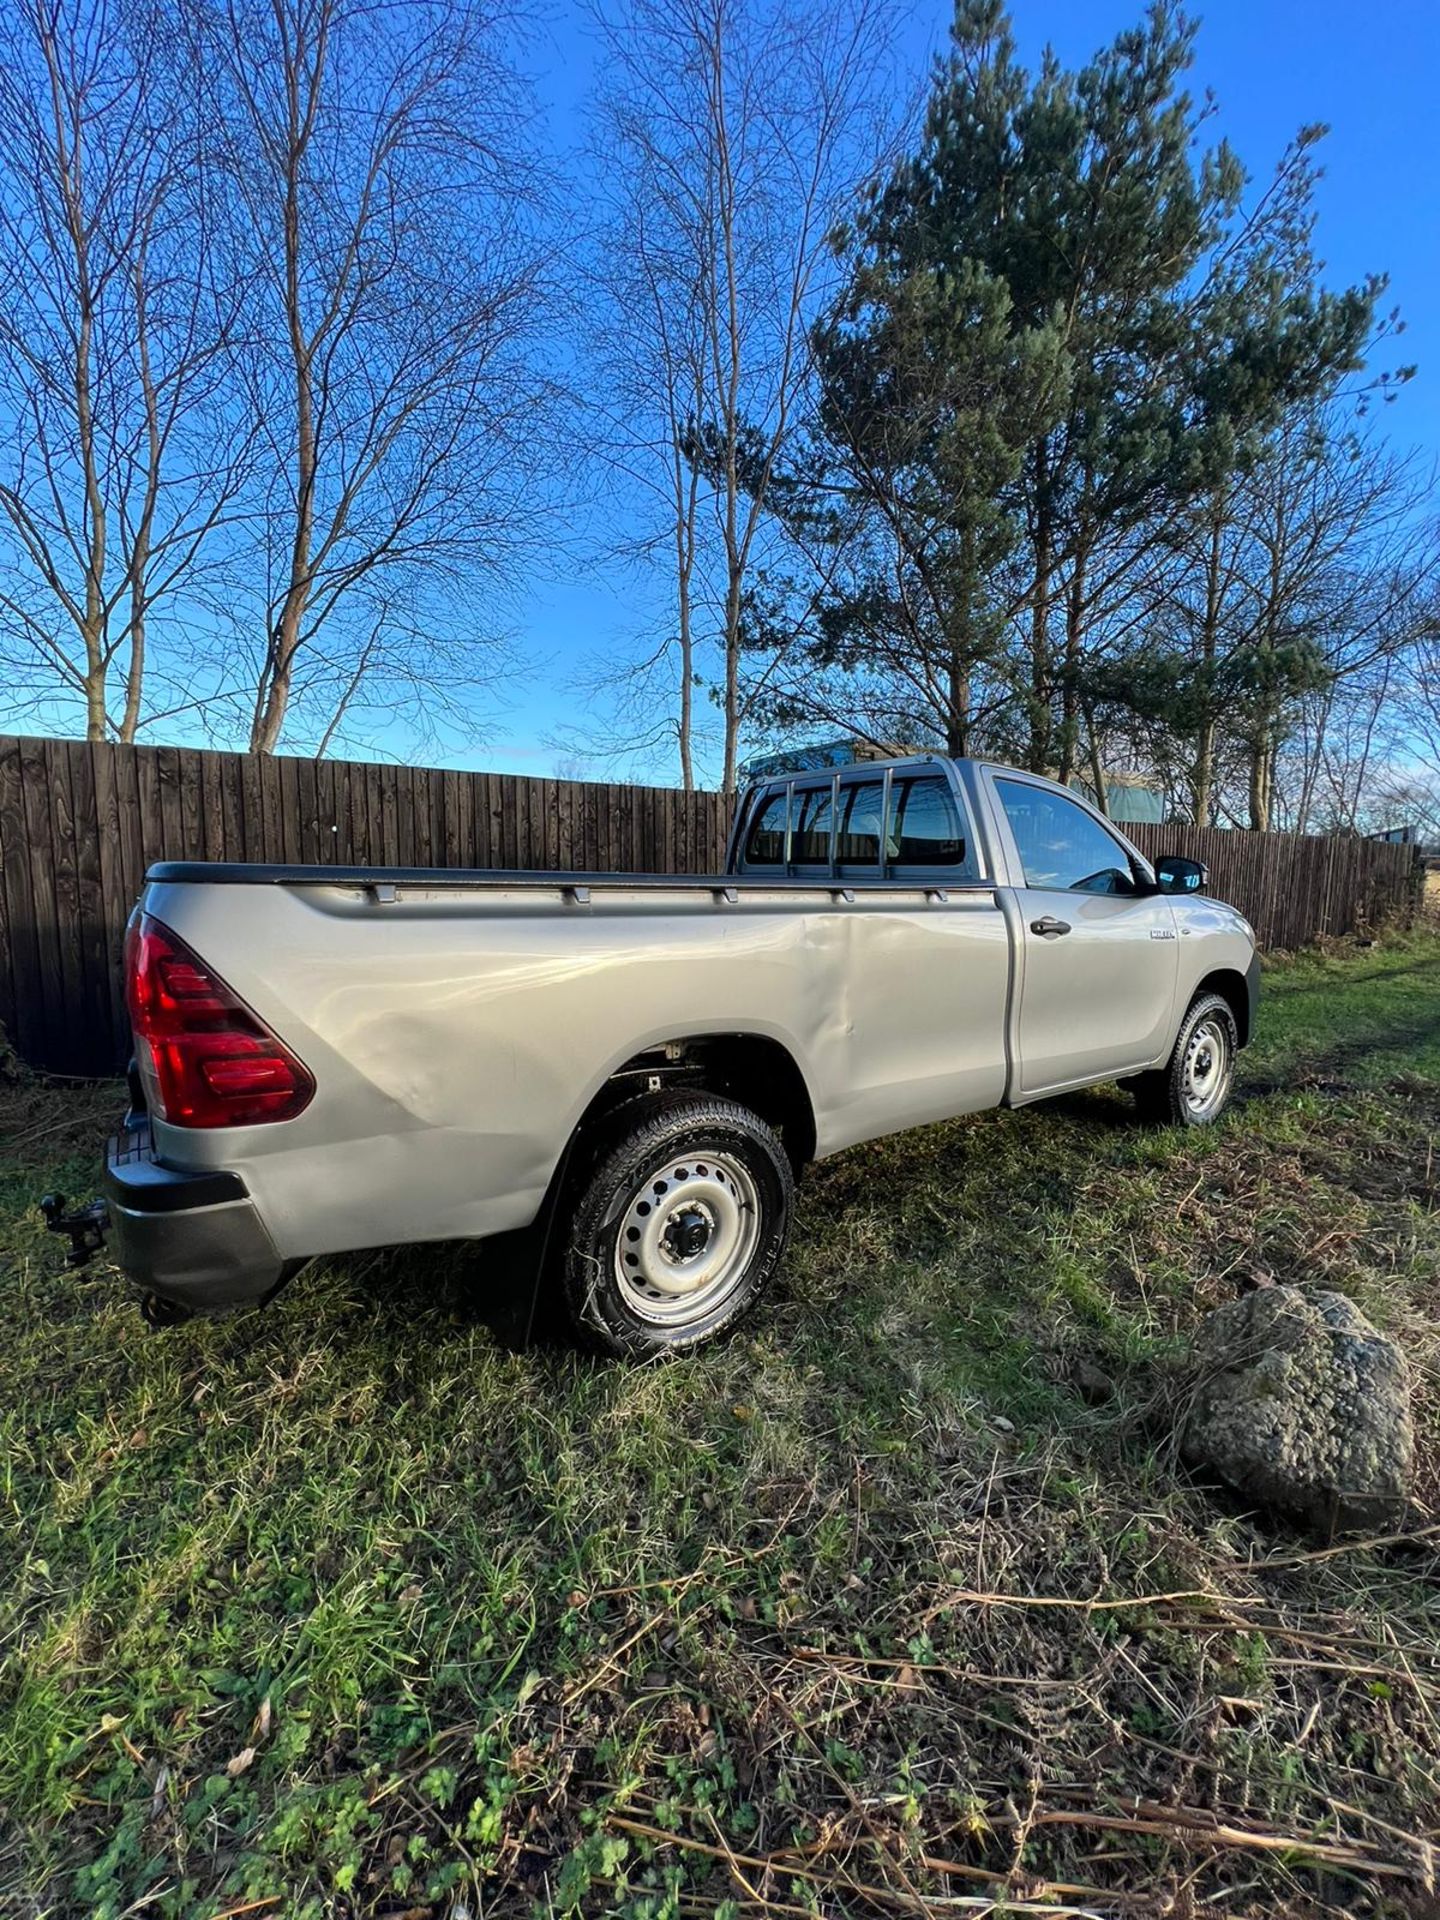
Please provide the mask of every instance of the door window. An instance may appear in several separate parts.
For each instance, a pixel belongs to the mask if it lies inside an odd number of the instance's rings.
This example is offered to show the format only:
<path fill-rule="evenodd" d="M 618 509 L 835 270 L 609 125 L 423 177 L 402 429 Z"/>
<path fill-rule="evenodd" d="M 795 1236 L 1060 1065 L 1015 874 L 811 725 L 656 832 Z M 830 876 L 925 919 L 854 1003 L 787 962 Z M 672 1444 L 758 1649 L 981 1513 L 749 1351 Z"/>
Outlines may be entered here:
<path fill-rule="evenodd" d="M 997 778 L 995 784 L 1018 850 L 1027 888 L 1109 894 L 1133 894 L 1138 890 L 1124 849 L 1094 817 L 1065 797 L 1026 782 Z"/>

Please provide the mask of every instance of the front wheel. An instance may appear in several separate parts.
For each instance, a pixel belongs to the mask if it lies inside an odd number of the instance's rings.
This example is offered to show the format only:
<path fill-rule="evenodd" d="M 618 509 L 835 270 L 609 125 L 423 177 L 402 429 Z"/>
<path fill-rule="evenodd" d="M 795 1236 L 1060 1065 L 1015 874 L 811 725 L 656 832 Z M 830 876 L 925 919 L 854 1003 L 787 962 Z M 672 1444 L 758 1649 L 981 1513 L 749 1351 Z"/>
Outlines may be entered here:
<path fill-rule="evenodd" d="M 561 1267 L 562 1288 L 572 1322 L 582 1337 L 614 1354 L 640 1358 L 697 1346 L 732 1326 L 754 1303 L 779 1265 L 789 1235 L 794 1177 L 778 1136 L 757 1116 L 734 1101 L 703 1093 L 676 1092 L 627 1103 L 613 1114 L 582 1175 Z"/>
<path fill-rule="evenodd" d="M 1210 1124 L 1224 1111 L 1232 1092 L 1239 1033 L 1229 1004 L 1218 994 L 1202 994 L 1190 1005 L 1166 1067 L 1138 1076 L 1132 1084 L 1141 1114 L 1155 1122 L 1192 1127 Z"/>

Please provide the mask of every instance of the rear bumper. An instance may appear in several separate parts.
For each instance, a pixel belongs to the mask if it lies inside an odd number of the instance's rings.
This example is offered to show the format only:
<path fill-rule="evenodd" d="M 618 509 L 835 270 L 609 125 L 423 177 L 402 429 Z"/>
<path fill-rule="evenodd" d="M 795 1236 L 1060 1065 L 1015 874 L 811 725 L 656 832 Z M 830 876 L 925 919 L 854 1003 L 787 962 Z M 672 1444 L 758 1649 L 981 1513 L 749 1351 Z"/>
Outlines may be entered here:
<path fill-rule="evenodd" d="M 289 1274 L 238 1174 L 220 1171 L 189 1173 L 163 1166 L 154 1155 L 148 1124 L 141 1122 L 112 1137 L 108 1145 L 104 1190 L 109 1210 L 113 1251 L 120 1266 L 137 1285 L 165 1299 L 201 1312 L 258 1302 L 276 1289 Z"/>

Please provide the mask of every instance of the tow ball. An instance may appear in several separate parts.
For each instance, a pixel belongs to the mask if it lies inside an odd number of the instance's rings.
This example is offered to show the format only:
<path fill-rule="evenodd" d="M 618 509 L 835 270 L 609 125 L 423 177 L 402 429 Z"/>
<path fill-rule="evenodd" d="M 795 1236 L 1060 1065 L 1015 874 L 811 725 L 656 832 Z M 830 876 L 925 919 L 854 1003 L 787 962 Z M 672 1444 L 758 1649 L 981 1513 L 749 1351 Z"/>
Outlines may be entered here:
<path fill-rule="evenodd" d="M 66 1266 L 73 1269 L 82 1268 L 105 1249 L 105 1234 L 109 1224 L 108 1206 L 102 1197 L 72 1211 L 66 1212 L 66 1195 L 51 1192 L 41 1199 L 39 1207 L 49 1231 L 69 1237 L 70 1246 L 66 1254 Z"/>
<path fill-rule="evenodd" d="M 105 1235 L 110 1223 L 108 1208 L 104 1198 L 96 1198 L 82 1207 L 66 1212 L 66 1195 L 51 1192 L 40 1200 L 39 1207 L 49 1231 L 68 1236 L 71 1243 L 66 1254 L 66 1267 L 80 1270 L 105 1249 Z M 139 1301 L 140 1314 L 150 1328 L 157 1331 L 183 1324 L 193 1317 L 194 1309 L 147 1291 Z"/>

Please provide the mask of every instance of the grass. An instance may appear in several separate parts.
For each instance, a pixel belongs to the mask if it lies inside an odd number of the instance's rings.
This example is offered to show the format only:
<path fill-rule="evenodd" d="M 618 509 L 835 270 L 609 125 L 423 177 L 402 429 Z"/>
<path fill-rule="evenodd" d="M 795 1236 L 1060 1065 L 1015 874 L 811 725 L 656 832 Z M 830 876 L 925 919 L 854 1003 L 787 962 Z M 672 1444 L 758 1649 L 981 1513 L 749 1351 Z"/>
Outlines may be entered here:
<path fill-rule="evenodd" d="M 112 1272 L 66 1275 L 32 1205 L 47 1185 L 87 1193 L 115 1090 L 6 1087 L 0 1167 L 0 1810 L 0 1911 L 19 1916 L 610 1914 L 645 1916 L 1027 1912 L 1413 1915 L 1432 1910 L 1440 1717 L 1434 1539 L 1440 1091 L 1440 938 L 1422 935 L 1274 966 L 1235 1110 L 1205 1135 L 1144 1131 L 1114 1089 L 865 1146 L 812 1171 L 783 1284 L 740 1335 L 713 1352 L 661 1368 L 597 1363 L 553 1342 L 514 1352 L 486 1320 L 495 1282 L 485 1249 L 444 1248 L 336 1262 L 304 1276 L 267 1312 L 149 1335 Z M 1165 1432 L 1187 1331 L 1248 1274 L 1345 1289 L 1404 1339 L 1416 1368 L 1422 1476 L 1412 1538 L 1318 1556 L 1185 1479 Z"/>

